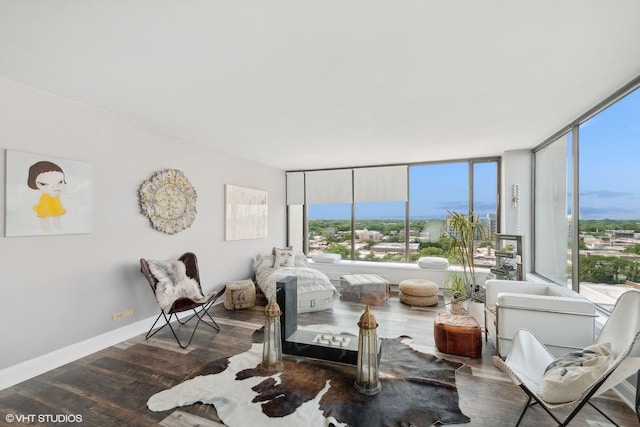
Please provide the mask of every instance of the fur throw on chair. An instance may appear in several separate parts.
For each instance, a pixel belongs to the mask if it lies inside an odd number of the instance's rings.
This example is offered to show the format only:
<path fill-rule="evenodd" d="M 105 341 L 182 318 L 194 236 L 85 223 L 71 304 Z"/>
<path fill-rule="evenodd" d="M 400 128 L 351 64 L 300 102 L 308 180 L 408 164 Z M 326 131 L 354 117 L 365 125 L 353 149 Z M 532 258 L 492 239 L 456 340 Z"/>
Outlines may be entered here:
<path fill-rule="evenodd" d="M 160 306 L 167 315 L 173 304 L 178 298 L 185 297 L 198 301 L 202 301 L 206 299 L 201 292 L 198 282 L 193 278 L 189 278 L 186 274 L 186 267 L 184 263 L 178 260 L 173 261 L 160 261 L 148 260 L 149 270 L 158 281 L 155 290 L 156 297 Z"/>

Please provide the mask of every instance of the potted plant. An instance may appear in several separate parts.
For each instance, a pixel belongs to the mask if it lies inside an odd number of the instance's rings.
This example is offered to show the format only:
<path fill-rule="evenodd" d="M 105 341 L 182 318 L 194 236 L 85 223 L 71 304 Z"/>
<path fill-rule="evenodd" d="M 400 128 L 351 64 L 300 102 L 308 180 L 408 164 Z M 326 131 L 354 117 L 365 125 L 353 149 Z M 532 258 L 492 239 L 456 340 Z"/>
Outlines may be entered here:
<path fill-rule="evenodd" d="M 486 235 L 485 230 L 478 217 L 472 214 L 466 214 L 455 212 L 449 212 L 449 216 L 448 221 L 450 242 L 449 255 L 460 261 L 463 270 L 462 277 L 466 291 L 467 298 L 470 302 L 468 310 L 477 312 L 474 316 L 478 322 L 482 324 L 484 317 L 483 313 L 484 309 L 484 290 L 478 283 L 476 272 L 473 259 L 474 249 L 474 241 L 484 239 Z M 473 308 L 474 303 L 480 305 Z"/>
<path fill-rule="evenodd" d="M 466 314 L 465 302 L 468 302 L 469 294 L 467 285 L 463 275 L 456 271 L 454 271 L 445 279 L 444 286 L 444 294 L 449 298 L 450 310 L 452 314 Z"/>

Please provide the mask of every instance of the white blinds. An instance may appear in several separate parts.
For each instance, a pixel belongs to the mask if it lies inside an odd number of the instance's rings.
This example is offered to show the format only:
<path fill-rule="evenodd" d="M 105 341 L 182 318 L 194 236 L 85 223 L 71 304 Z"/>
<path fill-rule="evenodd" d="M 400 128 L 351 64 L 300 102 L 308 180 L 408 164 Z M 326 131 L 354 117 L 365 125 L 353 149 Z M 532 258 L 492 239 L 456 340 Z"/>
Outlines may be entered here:
<path fill-rule="evenodd" d="M 375 202 L 408 201 L 408 166 L 404 166 L 373 167 L 369 168 L 354 169 L 354 202 Z"/>
<path fill-rule="evenodd" d="M 356 202 L 391 202 L 408 200 L 408 166 L 393 166 L 302 172 L 290 172 L 286 174 L 287 196 L 287 205 L 349 203 Z"/>
<path fill-rule="evenodd" d="M 304 185 L 304 172 L 291 172 L 286 174 L 286 185 L 287 205 L 303 205 L 305 192 Z"/>
<path fill-rule="evenodd" d="M 305 172 L 306 184 L 306 204 L 312 204 L 350 203 L 352 203 L 352 169 L 340 169 L 338 170 L 317 171 Z"/>

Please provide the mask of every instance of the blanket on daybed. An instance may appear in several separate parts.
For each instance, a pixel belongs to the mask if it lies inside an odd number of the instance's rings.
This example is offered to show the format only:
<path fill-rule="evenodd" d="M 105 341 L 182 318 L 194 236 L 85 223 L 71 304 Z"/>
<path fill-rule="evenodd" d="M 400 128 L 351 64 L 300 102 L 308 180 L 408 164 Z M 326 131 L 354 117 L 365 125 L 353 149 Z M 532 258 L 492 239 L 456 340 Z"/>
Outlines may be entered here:
<path fill-rule="evenodd" d="M 276 268 L 267 268 L 256 273 L 256 280 L 258 285 L 268 300 L 275 297 L 276 287 L 276 282 L 289 276 L 293 276 L 297 277 L 298 293 L 316 292 L 325 291 L 332 291 L 334 296 L 338 296 L 338 291 L 325 274 L 319 271 L 309 267 L 280 267 Z"/>

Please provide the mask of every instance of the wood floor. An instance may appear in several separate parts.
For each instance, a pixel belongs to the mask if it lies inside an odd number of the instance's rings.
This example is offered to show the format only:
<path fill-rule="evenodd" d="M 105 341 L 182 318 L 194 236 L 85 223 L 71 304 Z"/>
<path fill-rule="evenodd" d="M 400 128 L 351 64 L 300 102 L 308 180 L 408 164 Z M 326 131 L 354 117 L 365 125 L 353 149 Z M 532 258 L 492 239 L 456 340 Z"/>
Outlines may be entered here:
<path fill-rule="evenodd" d="M 213 406 L 197 404 L 165 412 L 153 412 L 147 409 L 146 402 L 152 394 L 173 386 L 198 373 L 200 367 L 213 360 L 239 353 L 249 348 L 253 331 L 261 326 L 263 321 L 263 307 L 229 312 L 220 303 L 210 310 L 221 327 L 220 333 L 201 325 L 189 349 L 179 349 L 167 327 L 147 342 L 142 335 L 56 369 L 12 387 L 0 391 L 0 425 L 23 425 L 17 421 L 9 424 L 12 415 L 32 418 L 25 425 L 142 426 L 160 425 L 168 427 L 221 425 Z M 390 337 L 408 335 L 414 338 L 414 342 L 441 357 L 466 364 L 456 374 L 461 409 L 471 420 L 470 426 L 513 426 L 526 400 L 521 390 L 515 386 L 493 365 L 491 358 L 495 350 L 492 344 L 483 342 L 483 358 L 471 359 L 438 353 L 433 342 L 433 322 L 436 312 L 444 309 L 441 302 L 438 307 L 427 309 L 412 309 L 392 297 L 384 306 L 373 307 L 380 326 L 378 335 Z M 300 324 L 330 324 L 356 330 L 356 323 L 363 309 L 361 304 L 338 301 L 332 310 L 298 316 Z M 636 426 L 640 425 L 633 411 L 612 393 L 607 393 L 602 397 L 594 399 L 595 403 L 622 426 Z M 571 425 L 597 427 L 610 425 L 593 408 L 585 407 Z M 552 426 L 554 422 L 539 407 L 529 410 L 521 425 L 529 427 Z M 82 423 L 39 423 L 40 415 L 65 416 L 67 421 L 74 421 L 72 416 L 82 416 Z"/>

